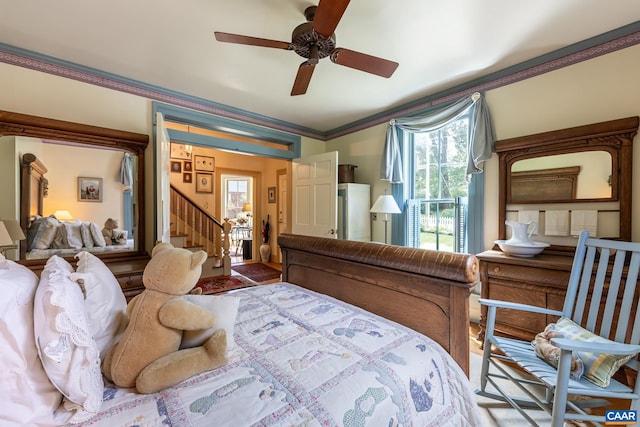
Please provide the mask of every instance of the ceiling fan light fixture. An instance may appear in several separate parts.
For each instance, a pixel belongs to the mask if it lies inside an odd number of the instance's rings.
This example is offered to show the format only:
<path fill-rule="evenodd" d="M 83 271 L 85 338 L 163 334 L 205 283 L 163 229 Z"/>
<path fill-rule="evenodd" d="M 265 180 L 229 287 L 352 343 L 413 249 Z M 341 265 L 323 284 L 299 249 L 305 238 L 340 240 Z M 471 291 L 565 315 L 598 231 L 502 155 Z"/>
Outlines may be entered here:
<path fill-rule="evenodd" d="M 296 27 L 292 33 L 292 41 L 291 43 L 294 47 L 294 51 L 303 58 L 310 58 L 311 54 L 311 47 L 316 46 L 318 50 L 318 60 L 329 56 L 336 47 L 336 39 L 335 34 L 330 37 L 326 38 L 320 35 L 314 31 L 312 22 L 306 22 Z"/>
<path fill-rule="evenodd" d="M 343 48 L 336 48 L 336 37 L 334 32 L 348 5 L 351 0 L 319 0 L 319 6 L 308 6 L 304 12 L 307 22 L 299 25 L 292 31 L 292 42 L 280 41 L 220 32 L 215 32 L 216 40 L 223 42 L 257 46 L 295 51 L 299 55 L 307 60 L 299 66 L 291 93 L 292 96 L 305 94 L 315 67 L 321 58 L 330 57 L 332 62 L 347 67 L 388 78 L 393 74 L 398 64 L 392 61 Z"/>

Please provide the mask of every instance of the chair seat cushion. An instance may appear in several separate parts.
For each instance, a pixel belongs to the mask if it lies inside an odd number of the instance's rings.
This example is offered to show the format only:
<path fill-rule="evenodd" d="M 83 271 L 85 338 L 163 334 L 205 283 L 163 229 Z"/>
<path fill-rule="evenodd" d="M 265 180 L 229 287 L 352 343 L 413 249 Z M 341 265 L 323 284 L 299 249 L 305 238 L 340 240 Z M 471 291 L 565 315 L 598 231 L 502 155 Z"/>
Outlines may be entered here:
<path fill-rule="evenodd" d="M 589 352 L 574 351 L 572 356 L 571 379 L 579 380 L 583 377 L 597 386 L 605 388 L 609 386 L 611 378 L 621 366 L 631 359 L 634 355 L 619 355 L 601 354 Z M 599 336 L 581 327 L 569 319 L 561 317 L 557 322 L 547 325 L 544 331 L 538 334 L 532 342 L 534 348 L 537 355 L 551 365 L 557 367 L 561 351 L 549 341 L 553 338 L 562 338 L 585 342 L 610 343 L 615 343 Z"/>

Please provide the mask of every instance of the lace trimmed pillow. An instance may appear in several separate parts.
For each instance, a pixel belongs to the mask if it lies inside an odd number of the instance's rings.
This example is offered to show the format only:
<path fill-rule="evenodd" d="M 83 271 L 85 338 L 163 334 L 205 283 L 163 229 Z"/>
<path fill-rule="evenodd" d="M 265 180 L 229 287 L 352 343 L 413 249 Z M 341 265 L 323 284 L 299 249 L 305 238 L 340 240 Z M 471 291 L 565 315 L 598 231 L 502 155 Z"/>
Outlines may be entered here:
<path fill-rule="evenodd" d="M 537 355 L 551 365 L 557 368 L 560 354 L 560 349 L 551 344 L 550 339 L 555 338 L 565 338 L 583 342 L 614 343 L 609 340 L 601 337 L 581 327 L 569 319 L 561 318 L 555 323 L 548 324 L 543 333 L 537 335 L 532 343 Z M 605 388 L 609 386 L 611 377 L 615 374 L 617 370 L 634 356 L 602 354 L 574 351 L 572 357 L 571 378 L 577 380 L 583 377 L 597 386 Z"/>
<path fill-rule="evenodd" d="M 63 397 L 49 380 L 39 357 L 35 342 L 33 317 L 34 299 L 39 279 L 33 272 L 24 266 L 6 259 L 0 253 L 0 403 L 0 425 L 57 425 L 65 423 L 69 417 L 62 413 L 60 420 L 55 417 L 56 411 Z"/>
<path fill-rule="evenodd" d="M 84 304 L 91 332 L 101 354 L 101 358 L 105 357 L 107 352 L 119 339 L 126 326 L 126 316 L 127 302 L 119 283 L 110 270 L 97 256 L 85 251 L 81 251 L 75 256 L 78 259 L 76 273 L 71 277 L 75 280 L 82 279 L 86 294 Z"/>
<path fill-rule="evenodd" d="M 65 260 L 57 256 L 53 256 L 47 262 L 41 274 L 40 282 L 36 292 L 34 303 L 34 328 L 36 344 L 41 361 L 50 380 L 65 397 L 64 408 L 74 413 L 68 422 L 75 423 L 84 421 L 95 415 L 101 409 L 104 386 L 100 368 L 100 353 L 93 338 L 85 313 L 84 296 L 80 286 L 70 278 L 73 271 Z"/>

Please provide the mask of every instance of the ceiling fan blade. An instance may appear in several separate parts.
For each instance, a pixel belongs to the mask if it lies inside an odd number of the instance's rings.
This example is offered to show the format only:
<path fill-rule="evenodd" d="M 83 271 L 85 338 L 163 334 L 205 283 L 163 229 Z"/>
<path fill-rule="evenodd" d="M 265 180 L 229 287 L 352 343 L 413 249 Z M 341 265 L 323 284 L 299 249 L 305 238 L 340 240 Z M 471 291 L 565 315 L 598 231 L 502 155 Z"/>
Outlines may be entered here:
<path fill-rule="evenodd" d="M 242 35 L 239 35 L 221 32 L 214 32 L 216 40 L 223 42 L 240 44 L 282 49 L 289 50 L 294 50 L 293 45 L 289 42 L 280 41 L 260 38 Z"/>
<path fill-rule="evenodd" d="M 394 73 L 399 64 L 395 62 L 358 52 L 343 48 L 337 48 L 332 52 L 330 57 L 332 62 L 348 67 L 356 69 L 383 77 L 388 78 Z"/>
<path fill-rule="evenodd" d="M 315 32 L 325 37 L 330 37 L 334 32 L 348 5 L 351 0 L 320 0 L 313 19 L 313 28 Z"/>
<path fill-rule="evenodd" d="M 315 64 L 310 64 L 306 61 L 300 65 L 291 93 L 291 96 L 301 95 L 306 93 L 308 87 L 315 68 Z"/>

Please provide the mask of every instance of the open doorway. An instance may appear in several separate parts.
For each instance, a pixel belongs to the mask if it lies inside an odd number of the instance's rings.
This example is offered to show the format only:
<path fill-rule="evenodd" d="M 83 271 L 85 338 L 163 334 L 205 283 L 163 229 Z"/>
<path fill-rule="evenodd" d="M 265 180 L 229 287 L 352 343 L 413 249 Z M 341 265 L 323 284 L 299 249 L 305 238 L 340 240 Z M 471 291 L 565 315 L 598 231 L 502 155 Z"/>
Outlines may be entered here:
<path fill-rule="evenodd" d="M 244 173 L 224 172 L 220 172 L 220 198 L 221 218 L 227 218 L 234 224 L 231 233 L 231 242 L 230 252 L 232 264 L 254 259 L 254 246 L 255 233 L 254 208 L 257 206 L 255 196 L 256 192 L 255 188 L 256 182 L 253 175 Z"/>

